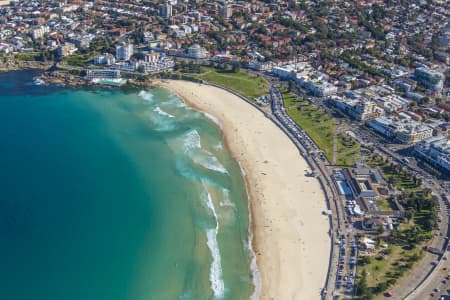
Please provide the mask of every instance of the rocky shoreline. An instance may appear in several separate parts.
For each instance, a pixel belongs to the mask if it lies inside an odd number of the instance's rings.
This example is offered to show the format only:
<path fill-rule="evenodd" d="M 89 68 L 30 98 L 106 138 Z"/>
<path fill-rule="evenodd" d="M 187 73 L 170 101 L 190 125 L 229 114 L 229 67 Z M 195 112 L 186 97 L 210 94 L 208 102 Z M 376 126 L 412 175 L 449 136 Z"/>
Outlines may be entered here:
<path fill-rule="evenodd" d="M 101 86 L 105 86 L 103 85 L 89 81 L 78 75 L 73 74 L 66 70 L 58 68 L 54 63 L 39 62 L 31 61 L 22 61 L 24 62 L 0 64 L 0 72 L 8 72 L 24 70 L 35 70 L 42 71 L 42 73 L 32 79 L 38 79 L 42 80 L 44 84 L 57 85 L 71 87 Z M 144 88 L 153 86 L 152 80 L 140 81 L 128 79 L 126 85 L 122 86 L 123 87 L 131 88 L 136 87 Z"/>
<path fill-rule="evenodd" d="M 0 72 L 16 71 L 21 70 L 26 70 L 30 69 L 43 70 L 45 71 L 49 69 L 53 66 L 53 62 L 46 62 L 26 61 L 19 61 L 21 62 L 7 63 L 1 63 L 0 66 Z"/>

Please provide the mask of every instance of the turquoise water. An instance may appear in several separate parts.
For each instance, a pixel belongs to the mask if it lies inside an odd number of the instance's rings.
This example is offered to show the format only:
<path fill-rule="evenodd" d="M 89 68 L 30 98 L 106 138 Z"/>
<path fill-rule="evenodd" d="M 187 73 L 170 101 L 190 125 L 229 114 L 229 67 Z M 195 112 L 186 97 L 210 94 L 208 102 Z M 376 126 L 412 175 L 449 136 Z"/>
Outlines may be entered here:
<path fill-rule="evenodd" d="M 186 107 L 182 101 L 168 91 L 159 89 L 126 93 L 116 89 L 77 90 L 31 85 L 30 73 L 17 72 L 0 75 L 0 299 L 16 300 L 89 299 L 248 299 L 253 289 L 249 266 L 250 254 L 248 247 L 248 212 L 244 183 L 238 166 L 224 147 L 220 132 L 213 122 L 200 113 Z"/>

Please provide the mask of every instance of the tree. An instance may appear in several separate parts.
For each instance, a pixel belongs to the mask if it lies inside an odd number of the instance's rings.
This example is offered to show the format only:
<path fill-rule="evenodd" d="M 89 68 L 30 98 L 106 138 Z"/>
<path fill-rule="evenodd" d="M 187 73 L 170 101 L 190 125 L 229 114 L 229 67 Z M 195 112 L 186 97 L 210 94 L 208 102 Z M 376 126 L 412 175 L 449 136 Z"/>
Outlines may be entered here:
<path fill-rule="evenodd" d="M 380 234 L 381 234 L 385 231 L 384 230 L 383 226 L 381 226 L 377 229 L 377 233 Z M 379 246 L 381 243 L 381 239 L 379 238 L 376 239 L 377 246 Z"/>
<path fill-rule="evenodd" d="M 372 297 L 373 297 L 370 289 L 367 284 L 367 273 L 366 269 L 363 269 L 362 273 L 357 285 L 355 293 L 363 299 L 368 300 L 372 299 Z"/>
<path fill-rule="evenodd" d="M 293 80 L 289 80 L 288 85 L 288 91 L 291 92 L 294 90 L 295 86 L 295 84 Z"/>
<path fill-rule="evenodd" d="M 240 71 L 240 62 L 237 62 L 233 64 L 232 67 L 232 72 L 237 73 Z"/>

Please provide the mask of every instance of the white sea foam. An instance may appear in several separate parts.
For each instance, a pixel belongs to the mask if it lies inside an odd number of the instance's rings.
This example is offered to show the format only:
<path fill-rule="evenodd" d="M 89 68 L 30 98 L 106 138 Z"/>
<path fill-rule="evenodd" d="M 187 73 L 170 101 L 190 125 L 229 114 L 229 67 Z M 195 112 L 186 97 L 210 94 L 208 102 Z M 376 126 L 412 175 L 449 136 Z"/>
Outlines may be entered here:
<path fill-rule="evenodd" d="M 196 130 L 190 130 L 190 131 L 183 135 L 182 140 L 183 138 L 184 152 L 187 153 L 195 149 L 200 149 L 201 147 L 201 140 L 199 132 Z"/>
<path fill-rule="evenodd" d="M 224 188 L 223 190 L 222 188 L 223 199 L 224 200 L 220 201 L 220 206 L 223 207 L 235 207 L 234 203 L 232 202 L 231 201 L 229 195 L 229 190 Z"/>
<path fill-rule="evenodd" d="M 145 114 L 154 125 L 154 130 L 165 132 L 174 130 L 176 127 L 176 122 L 174 118 L 169 118 L 165 116 L 162 115 L 154 110 L 150 110 L 146 112 L 145 113 Z"/>
<path fill-rule="evenodd" d="M 260 299 L 261 287 L 261 276 L 256 260 L 256 255 L 252 246 L 253 236 L 253 234 L 251 230 L 249 230 L 249 239 L 250 241 L 248 246 L 251 254 L 251 259 L 250 268 L 252 273 L 254 288 L 254 290 L 250 298 L 250 300 L 256 300 Z"/>
<path fill-rule="evenodd" d="M 186 107 L 186 106 L 185 102 L 180 99 L 175 95 L 171 95 L 171 96 L 167 102 L 163 102 L 166 104 L 173 105 L 180 108 Z"/>
<path fill-rule="evenodd" d="M 153 102 L 153 96 L 155 96 L 151 93 L 143 90 L 139 92 L 138 95 L 145 100 L 151 102 Z"/>
<path fill-rule="evenodd" d="M 211 288 L 216 299 L 222 298 L 224 291 L 224 283 L 222 279 L 221 260 L 217 240 L 217 229 L 207 229 L 206 233 L 207 235 L 207 243 L 212 255 L 212 261 L 210 271 L 210 276 Z"/>
<path fill-rule="evenodd" d="M 216 124 L 218 127 L 222 129 L 222 125 L 219 119 L 212 115 L 208 113 L 204 112 L 203 111 L 204 116 L 205 116 Z"/>
<path fill-rule="evenodd" d="M 212 257 L 212 261 L 210 269 L 210 276 L 211 288 L 216 299 L 220 299 L 223 297 L 225 289 L 224 282 L 222 278 L 222 274 L 221 259 L 219 247 L 217 239 L 217 235 L 219 230 L 219 224 L 217 215 L 212 199 L 211 195 L 204 184 L 205 189 L 207 194 L 207 205 L 211 211 L 214 217 L 216 225 L 215 228 L 208 229 L 206 230 L 207 240 L 207 244 L 211 252 Z"/>
<path fill-rule="evenodd" d="M 226 174 L 228 173 L 227 169 L 221 164 L 218 158 L 211 153 L 203 149 L 202 148 L 200 135 L 197 130 L 190 130 L 181 137 L 183 144 L 183 149 L 184 153 L 188 155 L 191 160 L 196 164 L 213 171 L 221 173 Z"/>
<path fill-rule="evenodd" d="M 213 146 L 214 150 L 219 150 L 217 151 L 223 150 L 223 144 L 221 143 L 219 143 Z"/>
<path fill-rule="evenodd" d="M 252 295 L 250 296 L 250 300 L 256 300 L 260 299 L 261 289 L 261 274 L 258 267 L 256 260 L 256 254 L 254 250 L 252 245 L 254 237 L 253 230 L 252 222 L 253 222 L 250 204 L 251 199 L 249 197 L 249 191 L 247 181 L 248 180 L 244 180 L 245 186 L 247 193 L 247 197 L 248 217 L 249 221 L 248 234 L 248 238 L 249 242 L 248 242 L 247 246 L 250 251 L 251 256 L 250 269 L 251 269 L 254 288 Z M 245 179 L 246 175 L 245 171 L 240 162 L 238 162 L 241 172 Z"/>
<path fill-rule="evenodd" d="M 191 157 L 192 161 L 197 164 L 207 169 L 221 173 L 226 174 L 228 173 L 227 169 L 221 164 L 217 157 L 216 157 L 207 151 L 203 150 L 201 150 L 197 152 L 199 153 L 194 153 Z"/>
<path fill-rule="evenodd" d="M 171 118 L 172 118 L 176 117 L 164 111 L 158 106 L 152 110 L 162 116 L 165 116 Z"/>

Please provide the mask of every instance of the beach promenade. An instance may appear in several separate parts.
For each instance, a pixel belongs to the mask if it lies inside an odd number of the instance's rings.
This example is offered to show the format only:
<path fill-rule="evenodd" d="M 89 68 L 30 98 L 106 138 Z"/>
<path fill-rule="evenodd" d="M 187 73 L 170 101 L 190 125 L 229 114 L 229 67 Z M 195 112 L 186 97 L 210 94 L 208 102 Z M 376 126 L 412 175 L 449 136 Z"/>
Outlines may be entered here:
<path fill-rule="evenodd" d="M 181 81 L 164 81 L 157 84 L 175 92 L 190 105 L 215 117 L 220 121 L 226 142 L 236 160 L 240 163 L 246 177 L 252 217 L 253 243 L 259 270 L 261 275 L 260 290 L 260 299 L 319 299 L 327 276 L 330 252 L 329 217 L 322 214 L 327 208 L 324 194 L 317 179 L 310 176 L 311 168 L 303 157 L 299 155 L 299 150 L 282 130 L 264 114 L 238 97 L 222 89 L 196 83 Z"/>

